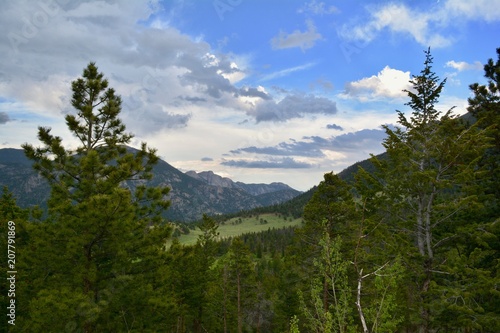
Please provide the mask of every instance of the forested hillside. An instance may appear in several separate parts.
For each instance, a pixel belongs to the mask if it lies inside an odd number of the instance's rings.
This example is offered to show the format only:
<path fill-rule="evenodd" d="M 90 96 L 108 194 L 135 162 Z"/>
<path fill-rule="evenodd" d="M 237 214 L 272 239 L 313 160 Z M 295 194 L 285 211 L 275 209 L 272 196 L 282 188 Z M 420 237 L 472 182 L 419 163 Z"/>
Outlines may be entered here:
<path fill-rule="evenodd" d="M 408 115 L 398 111 L 398 127 L 385 126 L 384 155 L 375 156 L 348 177 L 327 173 L 317 187 L 279 207 L 289 215 L 295 215 L 294 207 L 303 207 L 304 225 L 220 239 L 217 220 L 207 215 L 200 220 L 198 238 L 194 245 L 181 245 L 172 235 L 172 227 L 162 214 L 177 203 L 168 199 L 169 187 L 149 182 L 160 158 L 144 143 L 140 150 L 130 151 L 124 148 L 132 138 L 119 118 L 121 100 L 92 62 L 84 70 L 83 75 L 72 83 L 74 114 L 65 115 L 68 128 L 81 143 L 76 150 L 67 150 L 62 139 L 43 126 L 39 128 L 40 146 L 25 143 L 23 150 L 35 168 L 51 186 L 47 217 L 41 217 L 39 212 L 20 208 L 7 188 L 0 199 L 1 233 L 0 247 L 6 249 L 15 235 L 15 298 L 11 296 L 12 282 L 2 284 L 0 304 L 3 310 L 14 304 L 14 325 L 0 326 L 3 332 L 288 332 L 461 332 L 500 332 L 500 182 L 500 47 L 495 60 L 491 59 L 484 65 L 486 84 L 472 83 L 468 109 L 477 121 L 466 122 L 450 110 L 441 110 L 436 106 L 446 83 L 433 71 L 431 50 L 426 50 L 422 71 L 412 78 L 407 103 L 413 112 Z M 132 191 L 121 184 L 133 180 L 140 184 Z M 7 263 L 7 251 L 2 251 L 2 262 Z"/>

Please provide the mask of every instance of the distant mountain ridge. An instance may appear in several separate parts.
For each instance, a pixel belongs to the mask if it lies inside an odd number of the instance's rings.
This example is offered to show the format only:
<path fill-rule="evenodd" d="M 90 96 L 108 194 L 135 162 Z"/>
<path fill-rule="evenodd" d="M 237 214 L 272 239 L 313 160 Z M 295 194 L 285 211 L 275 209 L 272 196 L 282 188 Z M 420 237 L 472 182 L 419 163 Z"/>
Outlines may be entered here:
<path fill-rule="evenodd" d="M 200 176 L 200 180 L 188 175 L 175 168 L 166 162 L 160 159 L 153 169 L 153 179 L 149 181 L 149 186 L 166 186 L 170 187 L 169 199 L 172 203 L 165 215 L 169 220 L 186 222 L 198 220 L 205 213 L 211 215 L 224 214 L 282 203 L 293 198 L 301 193 L 284 184 L 277 183 L 269 184 L 246 184 L 238 182 L 234 182 L 228 178 L 222 180 L 218 185 L 215 180 L 223 177 L 213 174 L 214 184 L 210 184 Z M 50 187 L 45 179 L 38 175 L 32 167 L 32 162 L 26 158 L 22 149 L 0 149 L 0 187 L 7 186 L 17 199 L 17 203 L 22 207 L 28 207 L 34 205 L 45 206 L 50 194 Z M 126 186 L 133 190 L 135 186 L 134 182 L 127 182 Z"/>
<path fill-rule="evenodd" d="M 258 183 L 247 184 L 242 182 L 234 182 L 229 178 L 220 176 L 216 174 L 212 171 L 203 171 L 201 172 L 189 171 L 185 173 L 194 178 L 205 182 L 210 185 L 231 188 L 236 188 L 241 189 L 245 191 L 254 196 L 257 196 L 274 192 L 283 191 L 297 191 L 282 182 L 274 182 L 270 184 Z M 298 190 L 296 194 L 300 194 Z"/>

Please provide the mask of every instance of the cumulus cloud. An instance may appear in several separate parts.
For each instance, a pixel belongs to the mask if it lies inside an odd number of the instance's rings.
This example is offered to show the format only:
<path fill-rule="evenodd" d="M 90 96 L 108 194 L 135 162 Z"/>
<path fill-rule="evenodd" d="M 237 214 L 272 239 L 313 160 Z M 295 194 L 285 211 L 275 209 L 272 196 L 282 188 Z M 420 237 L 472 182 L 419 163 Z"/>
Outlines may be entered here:
<path fill-rule="evenodd" d="M 220 163 L 223 165 L 232 167 L 247 168 L 273 169 L 298 169 L 311 168 L 315 165 L 304 162 L 297 161 L 289 157 L 283 158 L 272 158 L 268 160 L 227 160 Z"/>
<path fill-rule="evenodd" d="M 238 64 L 236 55 L 215 53 L 209 44 L 200 39 L 195 39 L 174 28 L 156 12 L 157 8 L 149 0 L 135 1 L 86 1 L 66 0 L 33 4 L 28 1 L 0 2 L 0 29 L 6 33 L 0 34 L 0 50 L 9 66 L 1 66 L 0 96 L 21 102 L 29 113 L 47 117 L 57 117 L 73 111 L 70 104 L 71 92 L 71 81 L 80 76 L 83 68 L 91 61 L 95 61 L 122 99 L 122 117 L 127 125 L 139 135 L 147 135 L 165 128 L 180 128 L 188 125 L 193 109 L 202 104 L 207 107 L 217 105 L 238 110 L 246 108 L 243 97 L 266 101 L 272 97 L 258 87 L 237 87 L 233 84 L 246 76 L 244 65 Z M 147 21 L 156 16 L 153 22 Z"/>
<path fill-rule="evenodd" d="M 312 21 L 306 21 L 307 30 L 303 32 L 298 30 L 288 34 L 282 31 L 275 37 L 271 39 L 271 45 L 273 49 L 280 49 L 300 47 L 304 52 L 307 49 L 311 48 L 315 45 L 316 41 L 322 39 L 322 35 L 317 32 L 315 27 Z"/>
<path fill-rule="evenodd" d="M 238 95 L 249 97 L 257 97 L 263 100 L 272 100 L 271 96 L 262 89 L 251 87 L 245 87 L 238 89 L 237 94 Z"/>
<path fill-rule="evenodd" d="M 0 112 L 0 124 L 4 124 L 12 120 L 10 118 L 9 115 L 5 112 Z"/>
<path fill-rule="evenodd" d="M 451 60 L 453 61 L 449 61 L 446 63 L 446 67 L 450 67 L 455 69 L 459 71 L 472 70 L 481 70 L 483 69 L 483 65 L 480 61 L 476 61 L 473 63 L 469 63 L 462 61 L 458 62 Z"/>
<path fill-rule="evenodd" d="M 345 92 L 344 96 L 357 98 L 364 101 L 382 98 L 396 98 L 405 97 L 406 93 L 402 90 L 407 90 L 411 89 L 410 78 L 410 72 L 405 72 L 385 66 L 377 75 L 361 79 L 357 81 L 350 82 L 345 85 Z"/>
<path fill-rule="evenodd" d="M 220 98 L 224 92 L 235 93 L 236 89 L 229 79 L 221 74 L 229 74 L 241 71 L 240 70 L 232 66 L 230 61 L 228 59 L 218 58 L 212 55 L 206 55 L 201 62 L 196 55 L 185 54 L 180 57 L 177 65 L 181 66 L 187 69 L 187 72 L 179 77 L 183 86 L 190 85 L 214 98 Z"/>
<path fill-rule="evenodd" d="M 266 121 L 285 121 L 294 118 L 299 118 L 311 114 L 333 114 L 337 113 L 337 107 L 335 102 L 323 97 L 318 97 L 311 95 L 296 94 L 287 96 L 279 102 L 273 101 L 264 101 L 259 103 L 247 113 L 255 118 L 257 122 Z"/>
<path fill-rule="evenodd" d="M 327 124 L 327 129 L 331 129 L 336 130 L 343 131 L 343 128 L 340 126 L 336 124 Z"/>

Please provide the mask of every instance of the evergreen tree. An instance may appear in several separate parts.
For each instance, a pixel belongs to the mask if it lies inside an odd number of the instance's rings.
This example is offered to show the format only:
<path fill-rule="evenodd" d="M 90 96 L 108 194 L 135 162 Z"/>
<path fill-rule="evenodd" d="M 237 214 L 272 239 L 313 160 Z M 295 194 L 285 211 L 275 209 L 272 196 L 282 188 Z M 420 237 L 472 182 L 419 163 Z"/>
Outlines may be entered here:
<path fill-rule="evenodd" d="M 198 238 L 197 242 L 194 248 L 193 266 L 194 271 L 189 272 L 193 275 L 191 278 L 193 284 L 192 288 L 193 292 L 192 297 L 194 301 L 194 312 L 193 331 L 202 333 L 204 315 L 207 306 L 210 302 L 207 295 L 207 290 L 208 286 L 215 278 L 212 266 L 216 258 L 216 241 L 219 234 L 217 230 L 219 224 L 213 219 L 204 214 L 202 218 L 202 223 L 198 226 L 202 233 Z"/>
<path fill-rule="evenodd" d="M 418 324 L 420 332 L 429 332 L 435 316 L 434 303 L 438 301 L 440 289 L 435 286 L 441 278 L 440 274 L 447 274 L 446 253 L 458 235 L 459 221 L 455 219 L 458 214 L 473 206 L 477 201 L 474 191 L 477 179 L 480 175 L 477 162 L 486 147 L 486 138 L 484 133 L 475 126 L 468 127 L 453 114 L 453 108 L 443 113 L 437 110 L 435 106 L 447 80 L 440 80 L 432 70 L 433 59 L 429 49 L 425 53 L 424 69 L 411 79 L 412 89 L 406 91 L 410 99 L 406 104 L 413 110 L 409 119 L 402 111 L 397 111 L 399 127 L 392 129 L 385 125 L 387 137 L 384 141 L 388 156 L 387 161 L 371 159 L 378 169 L 373 175 L 364 174 L 364 186 L 363 200 L 374 201 L 367 205 L 379 210 L 379 215 L 392 231 L 400 234 L 399 245 L 401 252 L 406 254 L 403 260 L 412 274 L 415 288 L 409 295 L 416 292 L 419 297 L 413 300 L 417 306 L 420 317 Z"/>
<path fill-rule="evenodd" d="M 231 244 L 228 255 L 228 269 L 229 275 L 232 281 L 233 288 L 235 288 L 237 327 L 237 332 L 242 333 L 243 331 L 245 306 L 246 307 L 248 303 L 253 301 L 252 292 L 254 284 L 254 264 L 252 260 L 250 251 L 241 238 L 235 238 Z"/>
<path fill-rule="evenodd" d="M 323 180 L 304 209 L 304 227 L 298 230 L 297 234 L 301 241 L 300 248 L 304 279 L 309 280 L 311 274 L 322 280 L 323 287 L 321 295 L 324 313 L 328 313 L 332 303 L 338 302 L 331 291 L 336 288 L 331 277 L 325 271 L 324 266 L 331 267 L 330 259 L 326 259 L 325 245 L 328 249 L 328 254 L 333 248 L 334 240 L 340 237 L 342 241 L 342 247 L 338 249 L 339 255 L 346 260 L 353 257 L 355 241 L 352 224 L 359 218 L 353 194 L 349 185 L 340 179 L 338 175 L 331 173 L 326 173 Z M 333 316 L 332 320 L 342 320 Z M 342 289 L 341 293 L 346 292 Z"/>
<path fill-rule="evenodd" d="M 485 189 L 485 193 L 488 197 L 485 200 L 487 204 L 487 212 L 490 216 L 485 218 L 493 219 L 498 218 L 498 212 L 500 209 L 500 109 L 500 48 L 496 48 L 497 60 L 489 59 L 484 66 L 484 75 L 488 81 L 487 85 L 482 85 L 475 83 L 469 86 L 474 95 L 473 97 L 469 98 L 469 105 L 468 109 L 477 120 L 480 127 L 488 129 L 488 134 L 491 139 L 491 146 L 486 152 L 480 164 L 485 165 L 488 176 L 482 185 Z"/>
<path fill-rule="evenodd" d="M 305 231 L 316 237 L 315 244 L 322 237 L 323 225 L 329 234 L 333 237 L 347 233 L 348 226 L 349 222 L 357 218 L 354 199 L 350 186 L 337 175 L 332 173 L 326 173 L 323 180 L 304 209 Z"/>
<path fill-rule="evenodd" d="M 34 265 L 45 265 L 45 275 L 36 277 L 40 282 L 37 296 L 31 302 L 30 315 L 33 327 L 40 331 L 63 331 L 66 325 L 74 325 L 85 332 L 104 331 L 121 331 L 144 327 L 149 324 L 145 310 L 148 298 L 147 285 L 140 289 L 140 297 L 133 300 L 126 294 L 132 290 L 137 291 L 137 282 L 154 269 L 163 249 L 163 243 L 171 229 L 163 223 L 160 213 L 170 205 L 165 199 L 169 188 L 151 188 L 144 185 L 144 180 L 151 179 L 152 166 L 159 160 L 154 151 L 143 143 L 140 150 L 132 152 L 127 147 L 132 138 L 118 117 L 121 110 L 121 100 L 92 62 L 83 70 L 83 76 L 72 83 L 73 94 L 71 102 L 77 113 L 66 115 L 66 124 L 73 135 L 79 140 L 80 144 L 75 150 L 65 149 L 60 137 L 51 135 L 51 128 L 40 127 L 37 135 L 43 146 L 36 148 L 26 142 L 23 146 L 27 157 L 34 161 L 34 167 L 51 184 L 51 196 L 48 203 L 49 215 L 40 234 L 46 241 L 34 254 Z M 125 182 L 138 181 L 133 192 L 124 187 Z M 51 307 L 59 300 L 59 306 Z"/>
<path fill-rule="evenodd" d="M 443 317 L 449 318 L 448 328 L 470 327 L 478 331 L 487 332 L 495 332 L 500 330 L 500 324 L 497 319 L 500 315 L 500 294 L 497 289 L 500 282 L 500 233 L 499 225 L 500 149 L 500 47 L 497 51 L 498 60 L 489 59 L 484 68 L 488 84 L 484 85 L 475 84 L 469 85 L 475 96 L 469 99 L 469 110 L 477 120 L 478 126 L 484 129 L 490 139 L 490 145 L 479 162 L 486 176 L 478 181 L 477 190 L 480 203 L 470 210 L 459 215 L 460 220 L 468 221 L 460 227 L 460 236 L 455 243 L 454 250 L 449 252 L 448 258 L 452 267 L 453 279 L 449 279 L 446 293 L 443 299 L 445 306 L 441 313 Z"/>
<path fill-rule="evenodd" d="M 5 268 L 9 267 L 8 271 L 19 271 L 19 274 L 15 274 L 16 280 L 14 293 L 16 297 L 11 297 L 12 294 L 10 281 L 6 278 L 10 276 L 5 276 L 0 284 L 0 305 L 2 309 L 7 309 L 11 305 L 10 301 L 14 299 L 15 313 L 15 317 L 9 317 L 10 313 L 9 309 L 4 316 L 2 326 L 0 326 L 0 332 L 8 332 L 10 327 L 16 327 L 6 323 L 12 320 L 13 323 L 19 323 L 25 311 L 25 306 L 19 301 L 24 294 L 20 289 L 20 283 L 19 279 L 23 273 L 20 268 L 21 259 L 19 251 L 19 245 L 24 243 L 24 239 L 20 237 L 25 233 L 22 231 L 25 227 L 28 216 L 28 211 L 20 208 L 17 204 L 13 194 L 4 185 L 0 201 L 0 246 L 2 249 L 0 256 L 0 260 Z M 25 291 L 25 287 L 21 290 Z"/>

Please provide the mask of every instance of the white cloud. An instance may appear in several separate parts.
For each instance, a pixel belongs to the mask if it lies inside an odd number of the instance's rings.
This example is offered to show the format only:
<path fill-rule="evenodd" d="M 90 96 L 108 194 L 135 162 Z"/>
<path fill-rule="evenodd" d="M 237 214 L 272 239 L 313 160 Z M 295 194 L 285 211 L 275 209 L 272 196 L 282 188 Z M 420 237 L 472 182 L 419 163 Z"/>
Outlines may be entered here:
<path fill-rule="evenodd" d="M 419 43 L 425 46 L 438 47 L 443 47 L 448 46 L 452 42 L 450 38 L 445 37 L 431 29 L 431 25 L 437 18 L 429 13 L 425 13 L 415 11 L 402 4 L 389 4 L 371 12 L 371 18 L 366 24 L 354 26 L 344 25 L 340 31 L 341 36 L 348 39 L 359 40 L 365 42 L 369 42 L 376 38 L 382 30 L 387 29 L 392 32 L 406 34 L 412 37 Z"/>
<path fill-rule="evenodd" d="M 476 61 L 473 63 L 469 63 L 462 61 L 458 62 L 451 60 L 453 61 L 449 61 L 446 63 L 446 67 L 450 67 L 455 69 L 459 71 L 472 70 L 479 70 L 483 69 L 483 65 L 480 61 Z"/>
<path fill-rule="evenodd" d="M 303 7 L 301 7 L 298 11 L 298 13 L 309 13 L 317 15 L 321 15 L 338 13 L 339 9 L 336 7 L 332 5 L 327 5 L 323 2 L 317 2 L 316 0 L 312 0 L 312 1 L 305 3 Z"/>
<path fill-rule="evenodd" d="M 139 136 L 167 129 L 183 128 L 191 121 L 194 112 L 205 112 L 216 105 L 232 108 L 235 113 L 244 114 L 245 104 L 241 96 L 268 99 L 267 94 L 254 87 L 239 88 L 234 85 L 246 77 L 244 56 L 216 53 L 207 42 L 195 39 L 164 23 L 160 24 L 158 18 L 148 23 L 148 19 L 156 14 L 150 0 L 105 2 L 101 1 L 72 1 L 32 4 L 27 1 L 11 2 L 0 2 L 0 29 L 6 33 L 0 35 L 0 51 L 4 57 L 4 65 L 0 67 L 0 96 L 22 103 L 28 112 L 35 116 L 59 118 L 62 113 L 73 112 L 70 104 L 71 92 L 71 81 L 81 75 L 81 71 L 90 61 L 94 61 L 123 99 L 122 116 L 128 126 Z M 202 104 L 206 108 L 196 108 L 195 104 Z"/>
<path fill-rule="evenodd" d="M 289 34 L 281 31 L 278 36 L 274 37 L 271 41 L 271 45 L 273 49 L 281 49 L 299 47 L 304 51 L 314 46 L 316 41 L 322 39 L 322 35 L 317 32 L 315 27 L 312 21 L 307 21 L 307 31 L 304 32 L 297 30 Z"/>
<path fill-rule="evenodd" d="M 383 98 L 399 98 L 404 97 L 407 95 L 403 90 L 407 90 L 411 89 L 410 80 L 410 72 L 404 72 L 387 66 L 376 75 L 369 77 L 363 78 L 357 81 L 350 82 L 345 85 L 345 92 L 343 96 L 349 98 L 351 97 L 359 99 L 363 101 L 373 100 Z"/>
<path fill-rule="evenodd" d="M 376 38 L 382 31 L 387 30 L 394 33 L 403 34 L 410 36 L 417 42 L 425 47 L 430 46 L 434 48 L 445 47 L 451 45 L 454 41 L 452 37 L 442 34 L 448 26 L 459 23 L 463 25 L 466 20 L 478 20 L 495 21 L 500 20 L 500 0 L 480 0 L 476 1 L 464 0 L 448 0 L 440 4 L 439 3 L 425 11 L 416 10 L 411 8 L 405 4 L 387 4 L 377 7 L 373 7 L 370 11 L 370 16 L 366 23 L 353 25 L 351 24 L 345 25 L 339 30 L 339 34 L 346 39 L 365 42 L 369 42 Z"/>
<path fill-rule="evenodd" d="M 475 1 L 467 0 L 448 0 L 445 4 L 445 11 L 451 13 L 455 16 L 461 16 L 471 20 L 475 19 L 484 20 L 490 22 L 500 20 L 500 0 L 473 0 Z"/>

